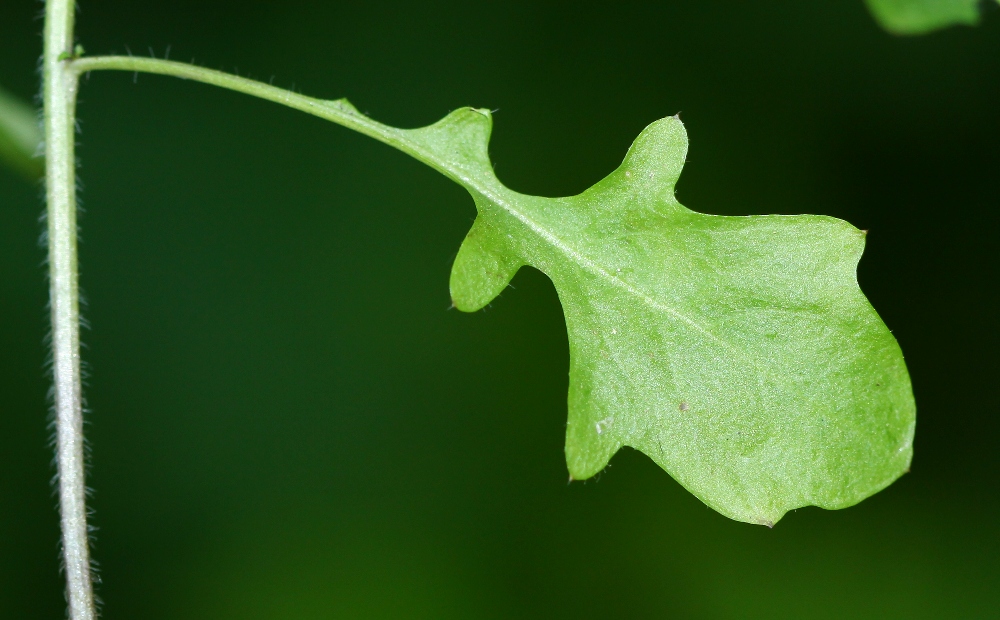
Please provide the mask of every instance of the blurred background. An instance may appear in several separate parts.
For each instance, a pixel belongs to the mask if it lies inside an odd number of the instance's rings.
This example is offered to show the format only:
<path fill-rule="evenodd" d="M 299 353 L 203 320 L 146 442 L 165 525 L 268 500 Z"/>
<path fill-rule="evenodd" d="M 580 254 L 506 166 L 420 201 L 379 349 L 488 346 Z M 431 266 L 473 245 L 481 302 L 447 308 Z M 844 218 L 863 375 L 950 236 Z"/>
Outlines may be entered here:
<path fill-rule="evenodd" d="M 487 310 L 469 315 L 447 310 L 449 266 L 474 216 L 473 202 L 457 185 L 389 148 L 321 120 L 236 94 L 170 78 L 114 73 L 91 75 L 81 92 L 82 278 L 90 329 L 85 332 L 94 519 L 106 619 L 393 618 L 1000 618 L 1000 399 L 997 389 L 1000 156 L 1000 10 L 976 28 L 959 27 L 916 38 L 896 38 L 879 29 L 860 1 L 354 3 L 180 0 L 159 3 L 90 0 L 79 11 L 78 36 L 88 53 L 153 53 L 247 75 L 320 97 L 347 97 L 377 120 L 406 127 L 428 124 L 463 104 L 497 109 L 491 152 L 501 180 L 516 190 L 550 196 L 577 194 L 615 168 L 643 126 L 681 111 L 692 144 L 677 196 L 692 209 L 718 214 L 817 213 L 837 216 L 871 232 L 858 275 L 863 289 L 903 346 L 918 399 L 918 427 L 912 472 L 881 493 L 843 512 L 801 508 L 770 529 L 730 521 L 703 505 L 644 456 L 626 448 L 599 479 L 569 485 L 562 452 L 569 353 L 560 306 L 548 278 L 527 268 Z M 49 619 L 64 615 L 43 364 L 47 325 L 38 186 L 0 169 L 0 618 Z M 0 24 L 0 85 L 27 99 L 37 92 L 41 2 L 4 2 Z"/>

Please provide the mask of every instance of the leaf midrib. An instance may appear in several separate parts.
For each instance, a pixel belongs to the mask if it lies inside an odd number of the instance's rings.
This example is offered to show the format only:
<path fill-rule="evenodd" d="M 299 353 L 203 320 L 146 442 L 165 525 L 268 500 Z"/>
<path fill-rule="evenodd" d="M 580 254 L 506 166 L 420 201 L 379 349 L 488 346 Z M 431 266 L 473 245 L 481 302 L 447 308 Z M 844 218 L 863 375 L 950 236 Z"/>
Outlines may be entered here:
<path fill-rule="evenodd" d="M 586 271 L 640 300 L 652 308 L 666 313 L 707 337 L 731 349 L 736 350 L 732 345 L 713 333 L 697 321 L 674 308 L 660 302 L 616 275 L 609 272 L 592 259 L 559 237 L 553 232 L 518 209 L 498 192 L 492 191 L 490 187 L 462 174 L 451 165 L 437 161 L 436 164 L 448 175 L 470 190 L 474 191 L 500 207 L 521 222 L 537 235 L 561 252 L 569 259 Z M 520 195 L 506 187 L 494 176 L 495 184 L 512 194 Z M 408 140 L 415 151 L 420 148 Z"/>

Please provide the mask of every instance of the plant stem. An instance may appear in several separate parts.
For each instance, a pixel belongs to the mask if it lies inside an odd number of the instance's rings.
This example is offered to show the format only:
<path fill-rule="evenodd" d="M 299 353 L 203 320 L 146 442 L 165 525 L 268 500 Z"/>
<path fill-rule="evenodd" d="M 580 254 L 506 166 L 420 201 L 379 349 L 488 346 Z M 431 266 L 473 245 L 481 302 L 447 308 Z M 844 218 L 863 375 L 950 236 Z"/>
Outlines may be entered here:
<path fill-rule="evenodd" d="M 44 119 L 46 154 L 46 178 L 50 304 L 52 327 L 52 357 L 59 499 L 67 602 L 71 620 L 92 620 L 96 617 L 88 545 L 81 379 L 80 370 L 75 181 L 75 112 L 77 77 L 65 59 L 73 53 L 74 0 L 48 0 L 46 4 L 43 65 Z"/>
<path fill-rule="evenodd" d="M 400 129 L 379 123 L 360 113 L 344 99 L 328 100 L 310 97 L 260 82 L 219 71 L 204 68 L 185 63 L 153 58 L 125 56 L 95 56 L 80 58 L 71 62 L 70 67 L 78 76 L 96 70 L 113 70 L 159 74 L 197 81 L 250 95 L 274 102 L 320 117 L 378 140 L 410 155 L 460 183 L 469 181 L 449 163 L 434 156 L 408 137 L 409 130 Z"/>
<path fill-rule="evenodd" d="M 193 80 L 248 94 L 316 115 L 349 127 L 377 139 L 390 140 L 395 137 L 396 130 L 356 113 L 352 113 L 343 108 L 331 107 L 331 101 L 310 97 L 260 82 L 219 71 L 208 69 L 185 63 L 159 59 L 127 56 L 87 56 L 73 61 L 70 66 L 78 75 L 96 70 L 112 70 L 160 74 Z"/>

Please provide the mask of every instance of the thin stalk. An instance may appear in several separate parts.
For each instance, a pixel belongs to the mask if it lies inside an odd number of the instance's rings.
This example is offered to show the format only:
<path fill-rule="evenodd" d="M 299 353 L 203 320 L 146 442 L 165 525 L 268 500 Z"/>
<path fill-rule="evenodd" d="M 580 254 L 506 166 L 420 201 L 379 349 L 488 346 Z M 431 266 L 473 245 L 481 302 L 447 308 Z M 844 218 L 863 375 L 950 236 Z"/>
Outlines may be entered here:
<path fill-rule="evenodd" d="M 240 92 L 282 104 L 342 124 L 372 137 L 386 141 L 394 139 L 396 129 L 378 123 L 359 114 L 353 114 L 345 109 L 331 106 L 331 101 L 310 97 L 257 81 L 185 63 L 160 59 L 128 56 L 86 56 L 70 62 L 70 69 L 79 75 L 97 70 L 113 70 L 159 74 L 188 79 Z"/>
<path fill-rule="evenodd" d="M 126 56 L 95 56 L 79 58 L 70 63 L 70 68 L 78 75 L 99 70 L 112 70 L 166 75 L 200 82 L 239 92 L 267 100 L 320 117 L 378 140 L 410 155 L 453 179 L 467 182 L 463 175 L 448 163 L 436 157 L 409 139 L 406 131 L 379 123 L 358 112 L 345 100 L 327 100 L 306 96 L 261 82 L 185 63 L 161 59 Z"/>
<path fill-rule="evenodd" d="M 67 602 L 70 620 L 92 620 L 96 618 L 88 543 L 79 338 L 79 311 L 75 177 L 75 111 L 78 75 L 69 67 L 68 59 L 73 53 L 74 0 L 48 0 L 46 4 L 43 65 L 44 123 L 46 154 L 46 178 L 49 276 L 52 331 L 52 359 L 57 455 L 58 486 Z"/>

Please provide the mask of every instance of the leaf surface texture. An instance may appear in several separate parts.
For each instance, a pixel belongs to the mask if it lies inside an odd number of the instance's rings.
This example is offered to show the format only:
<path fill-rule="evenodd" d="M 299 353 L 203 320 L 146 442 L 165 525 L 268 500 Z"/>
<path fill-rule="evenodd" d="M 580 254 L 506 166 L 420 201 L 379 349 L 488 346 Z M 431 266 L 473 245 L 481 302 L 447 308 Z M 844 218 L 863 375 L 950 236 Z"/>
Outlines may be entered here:
<path fill-rule="evenodd" d="M 479 214 L 455 260 L 450 285 L 454 306 L 475 312 L 501 293 L 522 264 L 534 266 L 551 277 L 565 312 L 570 344 L 570 371 L 566 455 L 571 477 L 583 480 L 601 471 L 618 449 L 628 445 L 644 452 L 705 503 L 731 518 L 772 526 L 787 510 L 807 505 L 835 508 L 850 506 L 883 488 L 909 469 L 916 412 L 908 374 L 898 345 L 858 287 L 856 273 L 866 234 L 842 220 L 819 215 L 726 217 L 701 214 L 685 208 L 673 196 L 689 145 L 683 123 L 674 116 L 657 121 L 642 131 L 619 168 L 582 194 L 562 199 L 522 195 L 503 186 L 492 171 L 487 148 L 492 119 L 487 111 L 466 108 L 425 129 L 397 130 L 409 148 L 466 187 L 474 197 Z"/>

